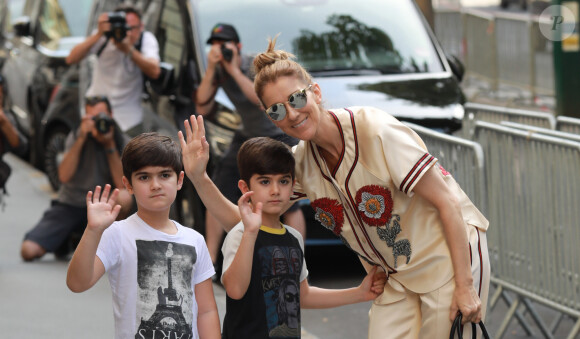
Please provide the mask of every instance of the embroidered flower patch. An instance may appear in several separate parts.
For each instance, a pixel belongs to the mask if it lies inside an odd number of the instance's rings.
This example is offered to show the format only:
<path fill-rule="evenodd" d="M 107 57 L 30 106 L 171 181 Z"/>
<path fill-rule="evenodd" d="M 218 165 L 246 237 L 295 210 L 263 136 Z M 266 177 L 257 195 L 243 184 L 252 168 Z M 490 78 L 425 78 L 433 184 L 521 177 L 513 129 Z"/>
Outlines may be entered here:
<path fill-rule="evenodd" d="M 387 224 L 392 216 L 393 202 L 390 190 L 377 185 L 368 185 L 363 187 L 357 192 L 356 199 L 357 207 L 360 215 L 364 222 L 371 226 L 383 226 Z"/>
<path fill-rule="evenodd" d="M 315 212 L 315 219 L 321 223 L 325 227 L 330 230 L 337 235 L 341 234 L 341 230 L 344 222 L 343 207 L 337 200 L 326 198 L 320 198 L 322 199 L 317 199 L 311 202 L 311 205 Z"/>

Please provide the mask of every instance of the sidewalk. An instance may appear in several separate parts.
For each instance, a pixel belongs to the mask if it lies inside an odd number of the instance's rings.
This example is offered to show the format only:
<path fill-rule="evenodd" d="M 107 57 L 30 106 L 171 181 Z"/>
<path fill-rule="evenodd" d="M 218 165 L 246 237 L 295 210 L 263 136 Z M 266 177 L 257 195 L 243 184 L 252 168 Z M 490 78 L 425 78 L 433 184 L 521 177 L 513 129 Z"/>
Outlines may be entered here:
<path fill-rule="evenodd" d="M 44 174 L 11 154 L 6 154 L 5 159 L 12 168 L 12 174 L 8 181 L 7 189 L 9 194 L 6 198 L 6 206 L 3 213 L 0 209 L 0 325 L 2 338 L 78 338 L 91 339 L 114 338 L 114 332 L 111 294 L 107 278 L 103 277 L 90 291 L 79 294 L 71 293 L 66 286 L 65 279 L 68 262 L 58 261 L 51 253 L 38 261 L 26 263 L 21 260 L 19 253 L 21 242 L 25 233 L 36 224 L 49 204 L 54 194 Z M 219 286 L 213 286 L 222 320 L 225 310 L 225 291 Z"/>

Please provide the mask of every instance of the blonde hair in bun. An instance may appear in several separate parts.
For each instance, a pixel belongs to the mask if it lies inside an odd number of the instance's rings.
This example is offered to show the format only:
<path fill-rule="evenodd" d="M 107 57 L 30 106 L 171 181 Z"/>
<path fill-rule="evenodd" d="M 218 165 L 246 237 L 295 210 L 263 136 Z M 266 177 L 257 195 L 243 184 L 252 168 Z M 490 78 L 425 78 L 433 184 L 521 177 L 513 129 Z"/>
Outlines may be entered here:
<path fill-rule="evenodd" d="M 276 37 L 268 39 L 268 47 L 266 51 L 255 56 L 253 63 L 255 73 L 254 86 L 255 91 L 260 99 L 262 97 L 264 86 L 269 83 L 274 82 L 280 77 L 288 76 L 295 77 L 301 81 L 306 85 L 312 83 L 312 77 L 300 64 L 293 60 L 296 57 L 291 53 L 281 50 L 274 50 L 278 34 Z"/>

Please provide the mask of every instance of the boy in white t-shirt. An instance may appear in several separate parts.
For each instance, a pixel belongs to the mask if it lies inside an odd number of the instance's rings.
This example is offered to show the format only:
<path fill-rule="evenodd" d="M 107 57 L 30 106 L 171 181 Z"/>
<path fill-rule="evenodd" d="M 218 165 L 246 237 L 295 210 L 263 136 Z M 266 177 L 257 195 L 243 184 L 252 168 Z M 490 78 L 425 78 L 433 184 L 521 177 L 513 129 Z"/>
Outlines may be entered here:
<path fill-rule="evenodd" d="M 220 324 L 211 278 L 215 272 L 203 237 L 193 229 L 185 227 L 169 218 L 170 209 L 183 182 L 183 174 L 180 148 L 171 138 L 154 133 L 144 133 L 131 140 L 122 153 L 123 181 L 130 194 L 134 194 L 138 209 L 136 213 L 124 220 L 114 222 L 121 208 L 116 202 L 119 192 L 118 188 L 112 191 L 110 185 L 106 185 L 102 193 L 100 185 L 87 194 L 88 225 L 70 263 L 67 276 L 67 285 L 74 293 L 88 290 L 107 272 L 113 295 L 116 338 L 152 338 L 156 337 L 199 338 L 220 338 Z"/>

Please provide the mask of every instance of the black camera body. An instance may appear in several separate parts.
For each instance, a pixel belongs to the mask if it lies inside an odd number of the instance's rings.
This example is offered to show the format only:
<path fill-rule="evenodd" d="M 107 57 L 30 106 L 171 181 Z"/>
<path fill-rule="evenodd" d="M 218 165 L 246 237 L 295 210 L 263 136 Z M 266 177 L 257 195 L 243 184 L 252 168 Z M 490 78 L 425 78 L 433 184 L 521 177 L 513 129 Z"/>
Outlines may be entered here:
<path fill-rule="evenodd" d="M 227 62 L 230 62 L 232 59 L 233 55 L 233 51 L 225 46 L 225 44 L 222 44 L 221 47 L 221 51 L 223 59 Z"/>
<path fill-rule="evenodd" d="M 92 117 L 95 122 L 95 126 L 99 134 L 105 134 L 109 132 L 111 127 L 114 125 L 114 121 L 107 113 L 103 112 L 99 112 L 96 116 Z"/>
<path fill-rule="evenodd" d="M 105 33 L 108 38 L 113 38 L 115 41 L 120 42 L 126 37 L 128 29 L 129 28 L 126 22 L 126 16 L 125 12 L 108 12 L 108 21 L 110 24 L 110 30 Z"/>

